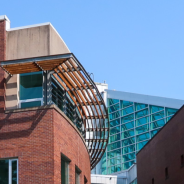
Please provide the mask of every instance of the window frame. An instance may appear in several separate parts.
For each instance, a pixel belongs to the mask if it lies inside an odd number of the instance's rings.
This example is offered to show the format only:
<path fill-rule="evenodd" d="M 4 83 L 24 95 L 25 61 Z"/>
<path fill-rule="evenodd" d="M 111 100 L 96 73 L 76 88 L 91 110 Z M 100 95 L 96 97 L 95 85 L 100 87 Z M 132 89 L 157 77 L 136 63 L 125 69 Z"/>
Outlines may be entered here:
<path fill-rule="evenodd" d="M 80 180 L 80 176 L 82 171 L 78 168 L 79 167 L 75 165 L 75 184 L 80 184 L 81 183 Z"/>
<path fill-rule="evenodd" d="M 30 99 L 20 100 L 20 76 L 21 78 L 20 74 L 17 74 L 17 91 L 18 99 L 17 97 L 18 104 L 18 108 L 21 108 L 21 104 L 24 103 L 29 102 L 40 101 L 41 102 L 41 106 L 43 106 L 44 100 L 44 96 L 43 98 L 44 94 L 44 84 L 45 78 L 43 72 L 42 73 L 42 98 L 34 98 Z M 31 73 L 30 74 L 31 76 Z"/>
<path fill-rule="evenodd" d="M 69 174 L 69 170 L 70 172 L 69 166 L 71 161 L 68 157 L 61 153 L 61 165 L 62 163 L 62 159 L 65 163 L 65 168 L 67 164 L 67 179 L 64 184 L 69 184 L 70 182 L 69 177 L 70 179 Z M 63 184 L 62 181 L 62 164 L 61 167 L 61 183 Z M 65 171 L 65 176 L 66 174 L 66 169 Z"/>
<path fill-rule="evenodd" d="M 12 184 L 12 162 L 15 161 L 17 162 L 17 184 L 19 183 L 19 176 L 18 178 L 19 174 L 19 169 L 18 171 L 19 167 L 18 164 L 19 166 L 18 158 L 1 158 L 0 160 L 8 160 L 8 180 L 9 180 L 8 184 Z"/>

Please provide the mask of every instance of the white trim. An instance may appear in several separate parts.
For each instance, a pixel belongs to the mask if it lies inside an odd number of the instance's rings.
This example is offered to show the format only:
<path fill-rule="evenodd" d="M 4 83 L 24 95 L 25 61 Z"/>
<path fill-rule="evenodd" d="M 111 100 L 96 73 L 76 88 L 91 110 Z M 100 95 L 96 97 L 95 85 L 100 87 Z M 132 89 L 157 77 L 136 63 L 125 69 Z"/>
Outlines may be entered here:
<path fill-rule="evenodd" d="M 7 183 L 12 184 L 12 162 L 13 161 L 9 160 L 9 174 L 8 172 L 9 178 L 9 182 Z"/>
<path fill-rule="evenodd" d="M 8 29 L 7 31 L 11 31 L 23 29 L 36 27 L 48 25 L 50 25 L 50 23 L 48 22 L 46 23 L 36 24 L 32 25 L 24 26 L 13 28 Z"/>
<path fill-rule="evenodd" d="M 41 107 L 43 104 L 43 98 L 35 98 L 33 99 L 29 99 L 23 100 L 19 100 L 19 108 L 21 108 L 21 103 L 29 102 L 40 101 L 41 101 Z"/>
<path fill-rule="evenodd" d="M 124 100 L 133 102 L 146 104 L 150 105 L 154 105 L 163 107 L 174 108 L 179 109 L 184 104 L 184 100 L 174 99 L 170 98 L 162 97 L 147 95 L 132 93 L 120 91 L 106 90 L 105 90 L 107 93 L 107 98 L 111 98 L 120 100 Z"/>
<path fill-rule="evenodd" d="M 10 24 L 10 21 L 6 15 L 0 15 L 0 20 L 5 20 L 9 22 Z"/>

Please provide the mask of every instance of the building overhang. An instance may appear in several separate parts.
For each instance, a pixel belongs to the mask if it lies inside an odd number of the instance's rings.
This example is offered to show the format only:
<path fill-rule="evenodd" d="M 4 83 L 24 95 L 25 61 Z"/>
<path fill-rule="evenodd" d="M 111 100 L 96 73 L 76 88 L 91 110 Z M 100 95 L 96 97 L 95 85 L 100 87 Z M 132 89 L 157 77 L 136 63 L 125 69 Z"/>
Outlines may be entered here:
<path fill-rule="evenodd" d="M 109 126 L 108 113 L 104 101 L 95 84 L 83 67 L 77 59 L 72 53 L 56 55 L 47 56 L 22 59 L 2 61 L 0 66 L 4 70 L 10 75 L 18 74 L 36 72 L 43 71 L 53 71 L 52 77 L 58 82 L 70 97 L 74 103 L 77 108 L 79 113 L 82 118 L 85 131 L 87 136 L 85 138 L 91 160 L 91 169 L 93 169 L 100 160 L 104 153 L 108 143 L 109 133 Z"/>

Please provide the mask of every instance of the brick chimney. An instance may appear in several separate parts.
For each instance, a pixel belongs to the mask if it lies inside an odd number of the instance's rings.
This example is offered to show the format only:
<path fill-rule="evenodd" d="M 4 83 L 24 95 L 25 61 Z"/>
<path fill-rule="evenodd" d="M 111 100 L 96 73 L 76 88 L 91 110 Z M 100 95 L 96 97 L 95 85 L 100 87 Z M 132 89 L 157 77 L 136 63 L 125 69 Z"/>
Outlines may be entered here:
<path fill-rule="evenodd" d="M 1 16 L 0 17 L 0 61 L 6 60 L 6 30 L 10 28 L 10 22 L 8 18 L 6 17 L 8 16 L 3 15 Z M 3 112 L 4 112 L 5 101 L 4 98 L 5 91 L 4 87 L 5 81 L 5 73 L 1 67 L 0 70 L 0 113 Z"/>

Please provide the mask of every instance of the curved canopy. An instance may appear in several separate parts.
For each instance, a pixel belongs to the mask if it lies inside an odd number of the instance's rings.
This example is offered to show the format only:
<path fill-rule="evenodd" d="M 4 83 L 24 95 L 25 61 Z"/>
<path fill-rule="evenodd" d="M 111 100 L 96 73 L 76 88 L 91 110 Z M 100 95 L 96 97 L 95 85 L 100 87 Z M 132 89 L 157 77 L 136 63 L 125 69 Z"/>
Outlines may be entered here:
<path fill-rule="evenodd" d="M 83 123 L 84 131 L 84 136 L 89 153 L 91 160 L 91 168 L 92 170 L 100 160 L 104 153 L 107 146 L 109 135 L 109 128 L 108 113 L 104 101 L 95 84 L 82 66 L 74 55 L 71 53 L 69 54 L 65 54 L 33 58 L 14 60 L 5 61 L 1 62 L 1 66 L 7 73 L 11 75 L 16 74 L 27 73 L 41 71 L 46 71 L 50 70 L 54 71 L 53 75 L 54 79 L 58 82 L 67 93 L 70 97 L 74 103 L 78 111 Z"/>

